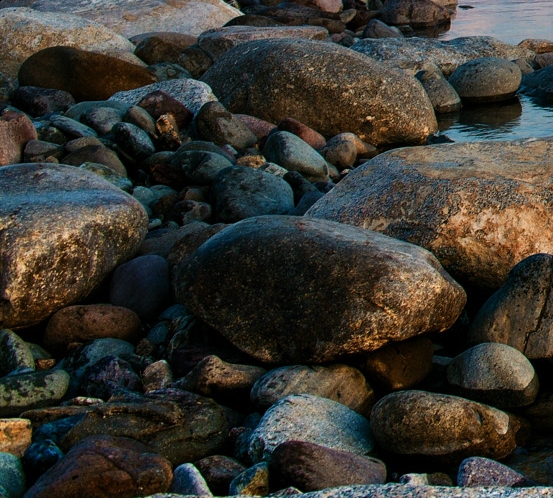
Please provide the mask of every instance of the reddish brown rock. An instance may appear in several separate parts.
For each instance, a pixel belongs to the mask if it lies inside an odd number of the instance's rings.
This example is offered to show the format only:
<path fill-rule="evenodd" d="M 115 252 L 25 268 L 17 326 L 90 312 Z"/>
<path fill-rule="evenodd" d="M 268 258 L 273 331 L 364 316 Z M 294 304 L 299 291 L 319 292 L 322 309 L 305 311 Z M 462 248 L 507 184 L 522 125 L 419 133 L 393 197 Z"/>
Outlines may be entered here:
<path fill-rule="evenodd" d="M 154 454 L 148 446 L 129 438 L 105 436 L 92 436 L 75 445 L 57 464 L 44 474 L 26 493 L 26 498 L 67 498 L 81 496 L 92 498 L 128 498 L 166 492 L 172 480 L 172 470 L 171 463 L 161 456 Z"/>
<path fill-rule="evenodd" d="M 0 117 L 0 142 L 2 145 L 0 148 L 0 166 L 19 163 L 22 159 L 22 155 L 25 145 L 31 140 L 37 140 L 37 132 L 32 122 L 25 114 L 10 110 L 5 110 Z"/>
<path fill-rule="evenodd" d="M 106 100 L 116 92 L 134 89 L 156 82 L 156 78 L 144 67 L 103 54 L 89 52 L 69 47 L 52 47 L 40 51 L 34 54 L 23 63 L 19 70 L 18 77 L 20 85 L 60 89 L 69 92 L 77 101 L 96 100 Z"/>
<path fill-rule="evenodd" d="M 157 90 L 150 93 L 140 100 L 141 101 L 137 104 L 144 109 L 156 120 L 162 116 L 162 115 L 171 114 L 174 118 L 178 127 L 183 128 L 192 122 L 193 114 L 185 105 L 175 98 L 161 90 Z"/>
<path fill-rule="evenodd" d="M 229 457 L 221 455 L 215 455 L 206 457 L 196 462 L 195 465 L 198 469 L 206 481 L 211 491 L 217 496 L 224 496 L 228 495 L 230 483 L 233 479 L 246 470 L 246 467 L 237 461 Z"/>
<path fill-rule="evenodd" d="M 321 134 L 316 131 L 293 118 L 288 117 L 280 121 L 278 125 L 278 131 L 287 131 L 296 135 L 315 149 L 321 149 L 326 143 L 326 139 Z"/>

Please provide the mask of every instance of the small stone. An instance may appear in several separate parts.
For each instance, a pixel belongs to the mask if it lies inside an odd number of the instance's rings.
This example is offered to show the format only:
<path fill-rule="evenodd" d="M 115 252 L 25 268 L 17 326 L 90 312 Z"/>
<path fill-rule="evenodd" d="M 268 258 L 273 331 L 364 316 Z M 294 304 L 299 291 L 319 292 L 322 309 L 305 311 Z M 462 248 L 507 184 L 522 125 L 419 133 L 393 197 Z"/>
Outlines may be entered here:
<path fill-rule="evenodd" d="M 47 162 L 46 159 L 50 157 L 54 157 L 59 160 L 66 154 L 65 148 L 61 145 L 56 144 L 40 140 L 32 139 L 27 142 L 23 151 L 23 162 L 34 162 L 38 163 L 43 162 Z"/>
<path fill-rule="evenodd" d="M 79 147 L 76 146 L 74 150 L 60 160 L 63 164 L 79 166 L 87 162 L 101 164 L 108 167 L 123 177 L 127 177 L 127 172 L 125 167 L 116 153 L 112 150 L 102 144 L 92 144 Z"/>
<path fill-rule="evenodd" d="M 269 466 L 267 462 L 261 462 L 249 468 L 232 480 L 229 487 L 229 495 L 242 495 L 265 496 L 269 494 Z"/>
<path fill-rule="evenodd" d="M 181 102 L 164 91 L 160 90 L 155 90 L 147 95 L 138 102 L 138 106 L 144 109 L 156 120 L 160 118 L 163 115 L 169 114 L 173 116 L 176 122 L 177 128 L 184 128 L 189 125 L 193 117 L 193 113 Z"/>
<path fill-rule="evenodd" d="M 28 484 L 34 484 L 38 478 L 59 461 L 64 455 L 64 454 L 54 442 L 48 438 L 44 440 L 35 442 L 28 447 L 23 456 L 22 460 L 28 480 Z"/>
<path fill-rule="evenodd" d="M 27 372 L 35 370 L 35 360 L 32 352 L 27 343 L 11 330 L 4 329 L 0 331 L 0 376 L 11 374 Z"/>
<path fill-rule="evenodd" d="M 57 112 L 65 112 L 76 103 L 74 98 L 69 92 L 52 88 L 41 88 L 33 86 L 21 86 L 13 93 L 13 99 L 14 103 L 18 108 L 34 117 L 38 117 Z"/>
<path fill-rule="evenodd" d="M 431 101 L 434 109 L 436 113 L 444 113 L 457 111 L 461 109 L 462 105 L 459 95 L 450 83 L 444 76 L 438 68 L 434 70 L 429 69 L 420 71 L 414 76 L 421 82 Z"/>
<path fill-rule="evenodd" d="M 115 141 L 129 156 L 138 161 L 146 159 L 155 152 L 155 147 L 152 141 L 146 132 L 137 126 L 130 123 L 119 122 L 113 126 L 112 131 Z"/>
<path fill-rule="evenodd" d="M 322 135 L 315 130 L 305 125 L 299 121 L 290 117 L 288 117 L 281 120 L 278 124 L 278 131 L 286 131 L 292 133 L 300 138 L 314 149 L 318 150 L 325 146 L 326 140 L 323 135 Z"/>
<path fill-rule="evenodd" d="M 50 118 L 51 124 L 60 130 L 70 138 L 89 137 L 97 137 L 97 132 L 91 128 L 73 119 L 63 116 L 59 115 L 55 115 Z"/>
<path fill-rule="evenodd" d="M 26 477 L 19 458 L 11 453 L 2 452 L 0 455 L 0 496 L 7 498 L 20 498 L 25 493 L 26 485 Z"/>
<path fill-rule="evenodd" d="M 142 392 L 142 383 L 140 378 L 136 373 L 128 362 L 115 356 L 106 356 L 87 369 L 83 374 L 81 378 L 81 392 L 85 395 L 99 398 L 107 400 L 113 395 L 117 394 L 120 390 L 124 390 Z"/>
<path fill-rule="evenodd" d="M 160 360 L 147 366 L 142 373 L 142 381 L 144 392 L 152 391 L 167 388 L 173 383 L 173 376 L 171 368 L 166 360 Z"/>
<path fill-rule="evenodd" d="M 205 480 L 197 468 L 192 463 L 184 463 L 175 468 L 173 472 L 173 479 L 170 486 L 169 491 L 170 492 L 182 495 L 193 495 L 199 497 L 211 497 L 213 496 Z"/>
<path fill-rule="evenodd" d="M 93 129 L 101 136 L 109 134 L 111 132 L 114 125 L 123 120 L 124 112 L 118 109 L 107 107 L 92 107 L 81 114 L 80 121 Z"/>
<path fill-rule="evenodd" d="M 505 465 L 493 460 L 483 457 L 475 456 L 466 459 L 462 461 L 459 467 L 457 475 L 457 486 L 468 487 L 489 486 L 524 487 L 534 485 L 531 481 L 524 476 Z"/>
<path fill-rule="evenodd" d="M 206 457 L 196 462 L 195 465 L 201 473 L 208 485 L 210 490 L 217 496 L 227 496 L 229 493 L 229 487 L 232 480 L 247 469 L 245 466 L 236 460 L 227 456 L 219 455 L 215 455 Z"/>
<path fill-rule="evenodd" d="M 11 110 L 6 110 L 0 113 L 0 142 L 2 146 L 0 149 L 0 166 L 18 163 L 22 161 L 22 153 L 28 141 L 37 139 L 37 132 L 31 120 L 25 114 Z"/>
<path fill-rule="evenodd" d="M 10 418 L 6 419 L 0 419 L 0 452 L 10 453 L 18 457 L 20 459 L 31 444 L 32 427 L 30 420 L 19 418 Z"/>

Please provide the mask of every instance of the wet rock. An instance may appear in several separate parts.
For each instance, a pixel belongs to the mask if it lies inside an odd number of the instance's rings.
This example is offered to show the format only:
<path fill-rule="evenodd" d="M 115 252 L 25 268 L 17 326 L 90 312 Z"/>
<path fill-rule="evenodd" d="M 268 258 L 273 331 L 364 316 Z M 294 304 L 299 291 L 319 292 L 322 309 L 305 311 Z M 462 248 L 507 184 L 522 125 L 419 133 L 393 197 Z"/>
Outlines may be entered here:
<path fill-rule="evenodd" d="M 162 91 L 180 102 L 193 113 L 196 114 L 205 102 L 217 100 L 209 86 L 202 82 L 192 79 L 176 79 L 156 83 L 133 90 L 118 92 L 111 96 L 109 100 L 134 105 L 138 105 L 141 100 L 154 91 Z"/>
<path fill-rule="evenodd" d="M 37 139 L 37 132 L 31 120 L 23 113 L 10 110 L 7 110 L 0 113 L 0 140 L 2 144 L 0 151 L 0 167 L 6 165 L 18 163 L 21 161 L 24 148 L 29 141 Z"/>
<path fill-rule="evenodd" d="M 4 417 L 17 416 L 26 410 L 47 406 L 51 406 L 59 403 L 68 390 L 69 384 L 69 374 L 63 370 L 48 370 L 44 371 L 33 372 L 10 376 L 0 378 L 0 417 Z"/>
<path fill-rule="evenodd" d="M 30 86 L 21 86 L 13 93 L 13 101 L 16 106 L 23 111 L 35 117 L 43 116 L 50 113 L 59 112 L 64 112 L 75 104 L 75 100 L 71 94 L 63 90 L 58 90 L 50 88 L 42 88 Z"/>
<path fill-rule="evenodd" d="M 451 18 L 451 11 L 442 6 L 430 0 L 386 0 L 384 7 L 380 12 L 381 20 L 385 23 L 391 25 L 409 25 L 416 29 L 431 27 L 450 22 Z"/>
<path fill-rule="evenodd" d="M 456 319 L 465 302 L 464 292 L 438 265 L 430 254 L 415 246 L 405 244 L 369 231 L 326 221 L 293 217 L 265 216 L 249 219 L 228 227 L 205 243 L 175 268 L 173 281 L 177 299 L 245 352 L 265 362 L 285 362 L 291 364 L 329 361 L 342 355 L 374 350 L 392 340 L 397 341 L 426 331 L 447 329 Z M 261 293 L 259 283 L 269 281 L 273 283 Z M 263 309 L 263 325 L 259 321 L 259 309 Z M 340 301 L 340 308 L 329 304 Z M 410 312 L 406 313 L 406 303 L 410 303 Z M 258 332 L 260 325 L 264 331 L 261 337 Z M 246 255 L 256 254 L 255 261 Z M 289 256 L 283 261 L 283 251 Z M 374 276 L 374 280 L 368 280 L 367 275 Z M 242 292 L 235 292 L 238 284 Z"/>
<path fill-rule="evenodd" d="M 27 498 L 50 497 L 53 493 L 59 496 L 77 496 L 81 495 L 100 496 L 108 490 L 113 495 L 116 491 L 118 496 L 130 498 L 139 494 L 145 495 L 167 491 L 173 475 L 170 462 L 161 456 L 154 454 L 148 446 L 129 438 L 103 435 L 85 439 L 77 444 L 56 464 L 45 473 L 26 493 Z"/>
<path fill-rule="evenodd" d="M 482 402 L 501 408 L 512 408 L 529 405 L 535 400 L 538 394 L 539 384 L 537 374 L 528 359 L 516 349 L 504 344 L 494 343 L 489 342 L 480 344 L 469 349 L 454 358 L 447 368 L 447 376 L 448 382 L 456 394 L 471 399 Z"/>
<path fill-rule="evenodd" d="M 510 271 L 503 286 L 486 301 L 472 322 L 468 337 L 471 344 L 490 342 L 503 343 L 515 348 L 531 360 L 550 359 L 553 355 L 550 338 L 552 316 L 550 310 L 551 293 L 550 289 L 553 284 L 553 256 L 549 254 L 535 254 L 521 261 Z"/>
<path fill-rule="evenodd" d="M 74 47 L 80 49 L 119 57 L 125 60 L 139 61 L 133 55 L 134 45 L 127 39 L 101 24 L 91 22 L 74 14 L 75 5 L 71 5 L 71 14 L 67 13 L 68 9 L 56 13 L 46 12 L 41 12 L 32 8 L 18 6 L 13 8 L 3 8 L 0 12 L 0 30 L 3 42 L 0 46 L 0 72 L 15 78 L 22 63 L 33 54 L 48 47 L 59 46 Z M 9 7 L 4 0 L 1 7 Z"/>
<path fill-rule="evenodd" d="M 32 429 L 30 420 L 19 418 L 10 418 L 8 419 L 0 419 L 0 452 L 11 453 L 20 459 L 31 444 Z"/>
<path fill-rule="evenodd" d="M 374 393 L 359 370 L 349 366 L 336 364 L 328 366 L 304 366 L 300 365 L 280 367 L 268 372 L 257 380 L 251 390 L 251 399 L 255 406 L 261 410 L 265 410 L 281 399 L 291 394 L 310 394 L 334 400 L 367 417 L 374 403 Z"/>
<path fill-rule="evenodd" d="M 3 277 L 1 287 L 3 301 L 0 307 L 0 324 L 4 327 L 22 327 L 41 321 L 59 309 L 87 296 L 116 265 L 134 253 L 144 236 L 147 228 L 147 219 L 143 209 L 125 193 L 96 175 L 74 167 L 37 164 L 31 163 L 0 168 L 0 223 L 6 227 L 1 245 Z M 21 191 L 25 194 L 25 204 L 21 200 Z M 36 233 L 41 233 L 40 241 L 36 241 Z"/>
<path fill-rule="evenodd" d="M 20 460 L 16 456 L 9 453 L 2 452 L 0 455 L 0 496 L 7 498 L 19 498 L 24 494 L 26 487 L 26 478 Z"/>
<path fill-rule="evenodd" d="M 523 77 L 519 67 L 514 63 L 501 58 L 493 57 L 484 57 L 469 61 L 459 66 L 447 80 L 463 100 L 468 103 L 489 102 L 511 99 L 519 89 Z"/>
<path fill-rule="evenodd" d="M 112 304 L 132 309 L 143 321 L 149 321 L 155 317 L 170 295 L 169 270 L 167 262 L 164 258 L 154 255 L 144 255 L 130 260 L 117 268 L 112 277 L 110 287 L 110 300 Z"/>
<path fill-rule="evenodd" d="M 90 304 L 69 306 L 57 311 L 48 322 L 44 338 L 44 343 L 47 348 L 55 351 L 64 350 L 71 342 L 78 342 L 85 343 L 100 338 L 114 338 L 136 343 L 141 335 L 141 322 L 136 313 L 127 308 L 105 304 Z"/>
<path fill-rule="evenodd" d="M 169 488 L 169 492 L 185 495 L 192 495 L 200 497 L 209 497 L 213 496 L 207 484 L 197 468 L 192 463 L 184 463 L 175 468 L 173 474 L 173 479 Z"/>
<path fill-rule="evenodd" d="M 210 30 L 201 33 L 198 39 L 198 46 L 208 54 L 215 61 L 224 53 L 234 47 L 247 41 L 280 38 L 324 40 L 328 37 L 328 32 L 325 28 L 318 26 L 289 26 L 277 27 L 229 26 Z"/>
<path fill-rule="evenodd" d="M 289 171 L 295 171 L 301 173 L 308 181 L 324 181 L 328 180 L 328 167 L 325 160 L 321 155 L 295 134 L 284 131 L 279 131 L 271 134 L 267 140 L 263 149 L 263 153 L 267 161 L 273 162 L 283 167 Z"/>
<path fill-rule="evenodd" d="M 516 448 L 515 436 L 518 426 L 507 414 L 492 407 L 454 396 L 412 390 L 389 394 L 380 400 L 373 409 L 371 416 L 371 429 L 376 441 L 381 448 L 399 457 L 408 458 L 412 461 L 424 461 L 438 465 L 457 464 L 465 458 L 476 454 L 494 459 L 504 458 Z"/>
<path fill-rule="evenodd" d="M 447 79 L 458 66 L 470 60 L 485 57 L 497 57 L 509 60 L 522 59 L 532 62 L 535 54 L 527 49 L 519 46 L 506 44 L 498 39 L 487 36 L 472 36 L 458 38 L 446 41 L 423 37 L 374 39 L 366 38 L 355 43 L 351 49 L 392 66 L 416 72 L 432 64 L 437 66 Z"/>
<path fill-rule="evenodd" d="M 421 82 L 431 101 L 434 109 L 436 113 L 444 113 L 457 111 L 461 109 L 462 105 L 460 96 L 439 70 L 438 68 L 434 69 L 422 70 L 415 75 Z"/>
<path fill-rule="evenodd" d="M 231 481 L 240 474 L 246 470 L 246 467 L 237 461 L 229 457 L 222 455 L 212 455 L 195 462 L 195 465 L 201 473 L 208 485 L 210 490 L 217 496 L 225 496 L 229 494 L 229 486 Z"/>
<path fill-rule="evenodd" d="M 12 331 L 8 329 L 0 330 L 0 376 L 33 371 L 35 370 L 35 360 L 30 346 L 20 337 Z"/>
<path fill-rule="evenodd" d="M 242 495 L 265 496 L 269 494 L 269 467 L 267 462 L 261 462 L 246 470 L 231 481 L 229 488 L 229 495 Z"/>
<path fill-rule="evenodd" d="M 514 265 L 526 257 L 537 252 L 553 252 L 548 236 L 552 194 L 549 188 L 549 172 L 552 167 L 549 157 L 553 141 L 547 139 L 443 144 L 431 147 L 398 149 L 381 154 L 352 172 L 308 211 L 309 216 L 353 224 L 422 246 L 433 252 L 444 267 L 455 278 L 482 287 L 499 288 Z"/>
<path fill-rule="evenodd" d="M 431 104 L 419 83 L 405 75 L 338 45 L 306 40 L 268 40 L 248 42 L 226 52 L 203 76 L 202 80 L 210 86 L 221 102 L 232 113 L 250 114 L 270 122 L 278 122 L 285 117 L 292 117 L 324 135 L 333 136 L 342 132 L 356 133 L 363 140 L 376 145 L 387 143 L 422 143 L 437 127 Z M 365 77 L 369 72 L 373 76 L 369 82 Z M 291 89 L 290 81 L 295 81 Z"/>
<path fill-rule="evenodd" d="M 273 452 L 270 461 L 271 477 L 277 480 L 279 488 L 290 486 L 298 488 L 306 492 L 341 486 L 360 484 L 383 484 L 386 480 L 386 468 L 383 462 L 378 459 L 329 448 L 312 443 L 296 441 L 288 441 L 277 446 Z"/>
<path fill-rule="evenodd" d="M 200 459 L 219 450 L 228 437 L 228 423 L 221 407 L 211 400 L 185 391 L 171 390 L 160 390 L 146 395 L 137 402 L 112 402 L 93 406 L 86 414 L 67 434 L 62 442 L 62 450 L 72 446 L 78 441 L 90 435 L 107 434 L 130 437 L 149 445 L 156 452 L 164 456 L 175 466 Z"/>
<path fill-rule="evenodd" d="M 294 207 L 293 194 L 291 187 L 286 181 L 274 175 L 248 167 L 238 166 L 233 166 L 223 169 L 218 173 L 212 186 L 211 195 L 215 218 L 218 222 L 227 223 L 232 223 L 255 216 L 284 214 Z"/>
<path fill-rule="evenodd" d="M 486 458 L 475 456 L 463 460 L 460 465 L 457 476 L 457 485 L 462 487 L 493 486 L 522 487 L 531 486 L 533 483 L 524 476 L 505 465 L 493 460 Z"/>
<path fill-rule="evenodd" d="M 403 341 L 392 343 L 369 354 L 361 361 L 359 367 L 371 382 L 387 391 L 392 390 L 408 389 L 420 382 L 431 372 L 434 349 L 432 342 L 427 337 L 417 337 Z"/>
<path fill-rule="evenodd" d="M 273 452 L 278 445 L 287 441 L 301 441 L 317 444 L 328 448 L 345 451 L 360 455 L 368 454 L 375 448 L 369 429 L 369 423 L 367 419 L 351 410 L 342 404 L 325 398 L 306 394 L 288 396 L 275 403 L 264 415 L 250 437 L 248 453 L 254 462 L 270 459 Z"/>

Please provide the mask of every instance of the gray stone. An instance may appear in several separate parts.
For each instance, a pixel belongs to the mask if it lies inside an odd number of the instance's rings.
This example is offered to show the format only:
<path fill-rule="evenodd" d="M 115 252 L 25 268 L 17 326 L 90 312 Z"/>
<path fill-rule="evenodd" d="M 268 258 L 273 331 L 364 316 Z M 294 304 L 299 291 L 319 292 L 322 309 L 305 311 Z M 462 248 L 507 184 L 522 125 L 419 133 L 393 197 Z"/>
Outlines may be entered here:
<path fill-rule="evenodd" d="M 506 44 L 498 39 L 487 36 L 471 36 L 442 41 L 432 38 L 415 37 L 409 38 L 362 39 L 354 44 L 351 49 L 393 66 L 414 71 L 413 74 L 431 64 L 438 66 L 445 77 L 449 77 L 458 66 L 470 60 L 483 57 L 498 57 L 509 60 L 521 58 L 532 62 L 535 54 L 529 50 L 519 46 Z"/>
<path fill-rule="evenodd" d="M 10 453 L 1 452 L 0 455 L 0 495 L 4 490 L 7 498 L 21 498 L 26 490 L 26 478 L 20 459 Z"/>
<path fill-rule="evenodd" d="M 265 410 L 281 399 L 291 394 L 310 394 L 334 400 L 367 417 L 374 403 L 374 393 L 359 370 L 346 365 L 335 364 L 328 366 L 306 366 L 298 365 L 281 367 L 271 370 L 257 380 L 251 390 L 250 397 L 255 406 L 261 410 Z"/>
<path fill-rule="evenodd" d="M 191 495 L 199 497 L 211 497 L 213 496 L 205 480 L 197 468 L 192 463 L 184 463 L 175 468 L 173 472 L 173 479 L 169 488 L 169 492 L 171 492 L 182 495 Z"/>
<path fill-rule="evenodd" d="M 456 320 L 465 302 L 465 293 L 442 269 L 431 254 L 421 248 L 366 230 L 323 220 L 285 216 L 265 216 L 248 219 L 227 227 L 203 244 L 189 257 L 179 263 L 172 274 L 177 301 L 184 304 L 242 350 L 262 361 L 293 364 L 325 362 L 347 354 L 366 352 L 377 349 L 390 341 L 397 341 L 432 330 L 446 330 Z M 263 321 L 259 321 L 259 309 L 263 309 Z"/>
<path fill-rule="evenodd" d="M 471 60 L 457 67 L 448 80 L 463 101 L 468 103 L 489 102 L 511 99 L 520 87 L 522 76 L 520 68 L 513 62 L 497 57 L 485 57 Z"/>
<path fill-rule="evenodd" d="M 538 70 L 524 75 L 522 81 L 521 93 L 527 94 L 527 95 L 540 97 L 549 101 L 553 100 L 553 86 L 552 82 L 553 66 L 548 66 Z"/>
<path fill-rule="evenodd" d="M 536 399 L 539 389 L 539 383 L 537 375 L 533 367 L 527 358 L 515 348 L 504 344 L 488 342 L 477 345 L 465 351 L 453 359 L 447 369 L 447 379 L 455 394 L 477 401 L 483 402 L 501 408 L 514 408 L 531 404 Z"/>
<path fill-rule="evenodd" d="M 192 79 L 175 79 L 156 83 L 132 90 L 114 93 L 108 100 L 113 101 L 121 102 L 133 105 L 137 105 L 143 98 L 154 91 L 160 90 L 175 98 L 184 105 L 192 112 L 196 114 L 205 102 L 217 100 L 209 86 L 203 82 Z"/>
<path fill-rule="evenodd" d="M 64 146 L 48 142 L 34 139 L 27 142 L 23 151 L 23 162 L 46 162 L 45 159 L 54 157 L 59 160 L 64 156 L 66 152 Z"/>
<path fill-rule="evenodd" d="M 3 300 L 0 306 L 0 326 L 10 328 L 22 327 L 37 323 L 61 308 L 85 297 L 122 261 L 129 258 L 137 249 L 145 235 L 147 227 L 147 218 L 141 206 L 127 194 L 96 175 L 74 167 L 30 163 L 0 168 L 0 225 L 3 231 L 0 249 L 3 278 L 0 289 Z"/>
<path fill-rule="evenodd" d="M 292 189 L 286 181 L 272 174 L 247 167 L 239 166 L 231 166 L 220 171 L 217 175 L 211 189 L 212 204 L 214 209 L 215 220 L 224 223 L 232 223 L 255 216 L 285 214 L 294 207 L 294 198 Z"/>
<path fill-rule="evenodd" d="M 462 106 L 461 99 L 455 90 L 443 75 L 438 68 L 434 69 L 422 70 L 415 75 L 421 82 L 431 101 L 434 109 L 436 113 L 443 113 L 452 112 L 460 110 Z"/>
<path fill-rule="evenodd" d="M 519 427 L 506 413 L 492 407 L 454 396 L 411 390 L 389 394 L 380 400 L 373 409 L 371 415 L 371 430 L 378 445 L 386 451 L 395 454 L 395 458 L 403 457 L 410 461 L 425 462 L 443 465 L 460 463 L 463 459 L 476 454 L 495 459 L 504 458 L 516 448 L 515 434 Z"/>
<path fill-rule="evenodd" d="M 96 131 L 89 127 L 77 121 L 67 117 L 59 115 L 55 115 L 50 118 L 51 124 L 65 133 L 68 137 L 72 138 L 89 137 L 96 137 L 97 135 Z"/>
<path fill-rule="evenodd" d="M 553 283 L 553 256 L 549 254 L 536 254 L 524 259 L 511 270 L 503 286 L 487 300 L 475 317 L 470 328 L 468 338 L 471 344 L 490 342 L 503 343 L 515 348 L 531 360 L 550 359 L 553 355 L 553 346 L 551 339 L 553 315 L 551 301 L 553 297 L 551 290 Z"/>
<path fill-rule="evenodd" d="M 69 46 L 111 55 L 128 60 L 140 61 L 133 54 L 134 46 L 130 41 L 104 25 L 89 21 L 76 15 L 74 3 L 70 9 L 71 15 L 67 8 L 57 13 L 47 12 L 40 12 L 32 8 L 21 7 L 7 8 L 0 9 L 0 30 L 2 42 L 0 46 L 0 72 L 15 78 L 22 63 L 33 54 L 45 48 L 56 46 Z M 9 7 L 4 0 L 1 7 Z"/>
<path fill-rule="evenodd" d="M 327 181 L 329 172 L 325 159 L 315 150 L 295 134 L 285 131 L 278 131 L 269 135 L 263 150 L 264 157 L 270 162 L 276 163 L 289 171 L 296 171 L 300 173 L 309 181 Z"/>
<path fill-rule="evenodd" d="M 85 162 L 78 167 L 95 174 L 107 181 L 116 187 L 128 193 L 132 192 L 133 185 L 131 180 L 125 176 L 122 175 L 108 166 L 92 162 Z"/>
<path fill-rule="evenodd" d="M 12 331 L 8 329 L 0 330 L 0 376 L 17 373 L 21 373 L 35 370 L 35 360 L 31 349 L 25 341 Z"/>
<path fill-rule="evenodd" d="M 491 486 L 522 487 L 528 486 L 532 484 L 526 477 L 507 466 L 491 459 L 475 456 L 466 459 L 462 461 L 459 467 L 457 475 L 457 485 L 464 487 Z"/>
<path fill-rule="evenodd" d="M 47 370 L 16 375 L 0 378 L 0 417 L 4 417 L 17 416 L 27 410 L 47 406 L 51 406 L 59 403 L 68 390 L 69 384 L 69 374 L 63 370 Z"/>
<path fill-rule="evenodd" d="M 127 177 L 127 171 L 116 152 L 101 144 L 99 145 L 88 145 L 78 148 L 62 158 L 61 163 L 69 165 L 80 166 L 85 163 L 94 163 L 103 165 L 111 170 L 115 174 L 117 174 L 123 177 Z"/>
<path fill-rule="evenodd" d="M 309 216 L 353 224 L 422 246 L 433 252 L 444 267 L 453 277 L 482 287 L 499 288 L 514 265 L 531 254 L 553 252 L 553 235 L 550 222 L 553 197 L 550 187 L 550 177 L 553 171 L 552 153 L 553 139 L 547 138 L 496 142 L 453 143 L 426 147 L 398 149 L 381 154 L 352 172 L 308 211 Z"/>
<path fill-rule="evenodd" d="M 404 36 L 400 29 L 394 26 L 389 26 L 385 23 L 377 19 L 372 18 L 369 22 L 363 31 L 363 38 L 377 38 L 402 37 Z"/>
<path fill-rule="evenodd" d="M 126 123 L 120 122 L 113 126 L 112 131 L 115 142 L 120 146 L 122 150 L 138 162 L 146 159 L 155 152 L 155 147 L 149 135 L 143 130 L 137 126 L 130 123 Z"/>
<path fill-rule="evenodd" d="M 37 131 L 30 118 L 24 113 L 17 111 L 8 109 L 0 112 L 0 141 L 2 144 L 0 151 L 0 167 L 21 162 L 24 149 L 29 141 L 37 140 Z"/>
<path fill-rule="evenodd" d="M 451 11 L 438 3 L 428 0 L 386 0 L 384 7 L 380 12 L 381 20 L 385 23 L 391 25 L 409 25 L 416 29 L 433 27 L 450 22 L 452 15 Z"/>
<path fill-rule="evenodd" d="M 305 394 L 288 396 L 275 403 L 265 414 L 249 438 L 249 455 L 254 462 L 270 459 L 272 453 L 278 445 L 287 441 L 304 441 L 339 450 L 348 451 L 355 454 L 364 455 L 371 453 L 375 447 L 371 434 L 368 420 L 340 403 L 321 397 Z"/>
<path fill-rule="evenodd" d="M 223 53 L 236 46 L 247 41 L 278 38 L 308 39 L 315 40 L 325 40 L 328 36 L 328 31 L 324 28 L 320 26 L 293 26 L 271 27 L 233 26 L 212 29 L 201 33 L 197 40 L 198 46 L 208 54 L 215 62 Z"/>
<path fill-rule="evenodd" d="M 80 121 L 84 124 L 91 127 L 100 135 L 105 135 L 111 132 L 114 125 L 123 119 L 124 112 L 115 108 L 105 106 L 107 107 L 92 107 L 83 112 L 80 117 Z"/>
<path fill-rule="evenodd" d="M 247 42 L 226 52 L 202 77 L 203 81 L 212 87 L 214 93 L 230 112 L 250 115 L 275 123 L 290 116 L 327 137 L 343 132 L 354 132 L 363 140 L 375 145 L 402 143 L 422 144 L 427 136 L 437 130 L 436 118 L 430 102 L 419 82 L 405 74 L 337 44 L 307 40 L 273 40 Z"/>

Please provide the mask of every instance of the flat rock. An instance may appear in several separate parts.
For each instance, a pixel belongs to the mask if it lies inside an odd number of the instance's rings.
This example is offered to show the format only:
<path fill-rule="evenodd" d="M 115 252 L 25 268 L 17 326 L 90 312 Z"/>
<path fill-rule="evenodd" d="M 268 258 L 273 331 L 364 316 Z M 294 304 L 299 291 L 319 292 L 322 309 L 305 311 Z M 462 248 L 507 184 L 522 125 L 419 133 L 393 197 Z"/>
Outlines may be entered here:
<path fill-rule="evenodd" d="M 244 220 L 224 229 L 201 246 L 189 257 L 179 263 L 172 273 L 176 299 L 220 332 L 237 347 L 264 362 L 296 364 L 328 361 L 346 354 L 365 352 L 377 349 L 392 340 L 396 341 L 432 330 L 445 330 L 455 321 L 464 305 L 466 295 L 426 250 L 369 231 L 334 222 L 289 216 L 264 216 Z M 260 321 L 259 309 L 264 312 Z"/>
<path fill-rule="evenodd" d="M 254 462 L 268 459 L 278 445 L 287 441 L 302 441 L 317 444 L 328 448 L 351 452 L 360 455 L 368 454 L 373 450 L 374 444 L 370 433 L 368 420 L 348 408 L 344 405 L 328 399 L 306 394 L 300 395 L 290 395 L 275 403 L 265 414 L 249 438 L 249 448 L 248 453 Z"/>
<path fill-rule="evenodd" d="M 28 326 L 44 319 L 59 309 L 87 296 L 115 266 L 135 252 L 146 234 L 148 219 L 143 207 L 128 195 L 93 173 L 69 166 L 31 163 L 0 168 L 0 226 L 2 230 L 0 248 L 3 277 L 1 285 L 0 323 L 2 327 L 13 328 Z"/>
<path fill-rule="evenodd" d="M 0 43 L 0 72 L 10 77 L 15 78 L 22 63 L 33 54 L 45 48 L 56 46 L 67 46 L 114 56 L 129 60 L 135 60 L 137 64 L 140 60 L 133 55 L 134 46 L 129 40 L 103 25 L 83 18 L 75 14 L 75 6 L 73 3 L 70 8 L 65 8 L 61 11 L 55 12 L 41 12 L 32 8 L 21 7 L 5 8 L 0 8 L 0 30 L 2 43 Z M 4 0 L 1 7 L 9 7 Z"/>
<path fill-rule="evenodd" d="M 35 10 L 50 13 L 52 17 L 57 16 L 69 10 L 72 14 L 105 26 L 127 38 L 151 32 L 168 31 L 193 35 L 197 35 L 208 29 L 219 27 L 243 13 L 221 0 L 143 0 L 130 3 L 124 0 L 100 0 L 93 3 L 83 0 L 76 2 L 69 0 L 2 0 L 2 7 L 29 7 Z"/>
<path fill-rule="evenodd" d="M 444 267 L 454 278 L 483 287 L 499 288 L 514 265 L 531 254 L 553 252 L 553 236 L 550 223 L 553 197 L 550 187 L 550 178 L 553 171 L 553 139 L 546 138 L 509 141 L 444 144 L 427 147 L 397 149 L 381 154 L 352 172 L 307 212 L 309 216 L 353 224 L 422 246 L 433 252 Z"/>
<path fill-rule="evenodd" d="M 380 400 L 373 409 L 371 415 L 371 429 L 378 446 L 398 458 L 407 458 L 411 461 L 425 462 L 437 465 L 458 464 L 465 458 L 475 455 L 479 455 L 494 459 L 502 458 L 510 454 L 516 447 L 515 436 L 519 423 L 514 423 L 506 413 L 492 407 L 454 396 L 411 390 L 389 394 Z"/>
<path fill-rule="evenodd" d="M 326 136 L 333 136 L 342 132 L 353 132 L 363 140 L 375 145 L 395 143 L 423 144 L 427 136 L 437 130 L 436 118 L 428 97 L 419 82 L 407 75 L 337 44 L 308 40 L 274 40 L 249 41 L 227 51 L 200 79 L 210 85 L 214 93 L 230 112 L 250 115 L 275 123 L 290 116 Z"/>
<path fill-rule="evenodd" d="M 526 48 L 507 44 L 493 37 L 487 36 L 472 36 L 443 41 L 431 38 L 416 37 L 410 38 L 401 38 L 363 39 L 352 45 L 351 49 L 375 59 L 403 69 L 418 70 L 423 69 L 425 65 L 432 64 L 437 65 L 445 76 L 449 77 L 458 66 L 470 60 L 483 57 L 498 57 L 509 60 L 522 59 L 532 62 L 535 54 Z"/>

